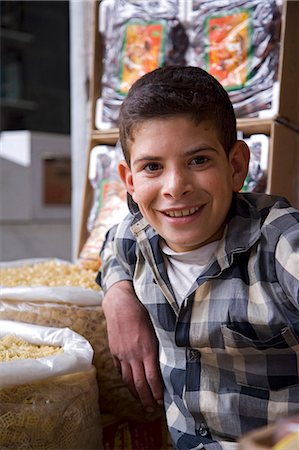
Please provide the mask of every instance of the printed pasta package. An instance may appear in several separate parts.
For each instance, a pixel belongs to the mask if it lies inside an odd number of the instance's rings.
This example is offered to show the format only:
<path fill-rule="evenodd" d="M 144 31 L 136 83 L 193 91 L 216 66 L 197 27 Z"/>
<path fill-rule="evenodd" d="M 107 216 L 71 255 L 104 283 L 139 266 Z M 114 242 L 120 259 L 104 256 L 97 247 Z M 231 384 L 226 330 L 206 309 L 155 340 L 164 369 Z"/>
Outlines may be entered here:
<path fill-rule="evenodd" d="M 269 147 L 269 136 L 262 134 L 254 134 L 247 138 L 243 138 L 247 144 L 250 150 L 250 157 L 248 173 L 243 186 L 242 192 L 265 192 L 267 185 L 267 174 Z"/>
<path fill-rule="evenodd" d="M 77 263 L 86 269 L 98 271 L 101 265 L 100 252 L 102 246 L 104 242 L 107 231 L 114 225 L 120 223 L 124 217 L 128 214 L 127 197 L 126 190 L 118 174 L 118 163 L 123 157 L 120 146 L 116 145 L 115 147 L 101 145 L 95 147 L 91 150 L 89 164 L 89 180 L 93 190 L 93 202 L 87 222 L 87 228 L 89 235 L 80 252 Z"/>
<path fill-rule="evenodd" d="M 89 342 L 93 350 L 92 364 L 96 369 L 96 376 L 99 392 L 100 411 L 104 414 L 111 414 L 119 418 L 141 421 L 154 420 L 158 414 L 146 414 L 140 402 L 131 394 L 114 365 L 112 356 L 109 350 L 106 323 L 101 304 L 103 295 L 103 291 L 71 286 L 54 286 L 58 268 L 61 272 L 59 276 L 65 278 L 65 283 L 69 283 L 74 273 L 67 275 L 61 266 L 61 261 L 27 260 L 20 260 L 15 262 L 8 263 L 9 273 L 5 269 L 5 262 L 0 269 L 0 277 L 2 283 L 6 282 L 9 286 L 3 287 L 0 291 L 0 320 L 9 320 L 49 327 L 68 328 L 82 336 Z M 34 280 L 39 280 L 39 284 L 51 282 L 52 286 L 32 286 Z M 12 286 L 11 273 L 12 268 L 15 267 L 14 281 L 17 286 Z M 85 271 L 77 265 L 75 273 L 75 281 L 78 273 Z M 95 274 L 92 270 L 92 284 L 94 282 Z M 91 280 L 86 279 L 85 285 L 91 284 Z M 67 293 L 70 287 L 72 294 Z M 74 292 L 78 288 L 78 295 Z M 92 290 L 94 295 L 89 295 Z M 27 294 L 22 296 L 22 291 Z"/>
<path fill-rule="evenodd" d="M 278 78 L 278 66 L 280 47 L 280 37 L 281 11 L 275 0 L 266 0 L 262 2 L 258 0 L 192 0 L 190 4 L 187 27 L 190 45 L 187 58 L 189 64 L 202 67 L 218 79 L 228 92 L 237 117 L 276 115 L 277 106 Z"/>
<path fill-rule="evenodd" d="M 185 54 L 188 47 L 188 38 L 180 17 L 179 0 L 160 0 L 159 2 L 152 0 L 145 1 L 141 0 L 103 0 L 100 4 L 100 31 L 103 38 L 103 66 L 101 94 L 97 102 L 96 113 L 96 126 L 100 129 L 105 129 L 117 126 L 120 106 L 133 82 L 146 73 L 162 66 L 174 64 L 185 64 Z"/>
<path fill-rule="evenodd" d="M 14 321 L 0 320 L 0 448 L 4 450 L 9 449 L 79 449 L 102 449 L 102 432 L 98 399 L 98 389 L 95 369 L 92 365 L 93 350 L 87 340 L 78 334 L 67 328 L 46 327 Z M 5 348 L 9 345 L 10 352 L 9 358 L 5 357 Z M 50 347 L 59 351 L 49 354 Z M 35 355 L 34 346 L 39 350 L 39 356 Z M 16 353 L 15 357 L 11 354 Z"/>

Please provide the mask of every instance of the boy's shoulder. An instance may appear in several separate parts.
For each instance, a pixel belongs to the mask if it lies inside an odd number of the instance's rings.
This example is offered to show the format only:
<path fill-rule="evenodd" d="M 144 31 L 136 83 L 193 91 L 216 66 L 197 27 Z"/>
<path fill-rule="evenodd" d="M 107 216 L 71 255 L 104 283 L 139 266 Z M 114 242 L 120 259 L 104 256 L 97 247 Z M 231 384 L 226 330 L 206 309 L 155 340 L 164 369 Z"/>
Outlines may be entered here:
<path fill-rule="evenodd" d="M 252 211 L 254 210 L 261 216 L 266 216 L 273 210 L 282 210 L 282 212 L 287 214 L 290 213 L 298 212 L 289 202 L 286 198 L 281 196 L 262 193 L 238 193 L 236 196 L 237 202 L 237 206 L 236 213 L 242 213 L 242 210 L 247 211 L 251 207 Z"/>
<path fill-rule="evenodd" d="M 289 240 L 290 233 L 296 234 L 299 230 L 298 224 L 299 222 L 299 211 L 292 207 L 286 199 L 280 196 L 254 193 L 239 193 L 234 195 L 231 209 L 229 214 L 227 231 L 225 236 L 227 253 L 242 249 L 246 250 L 250 248 L 259 241 L 260 243 L 273 250 L 279 239 L 284 235 Z"/>
<path fill-rule="evenodd" d="M 253 222 L 258 221 L 260 228 L 269 226 L 274 227 L 283 231 L 299 223 L 299 211 L 290 204 L 287 199 L 281 196 L 256 193 L 237 193 L 233 209 L 233 216 L 238 219 L 245 218 L 249 219 Z"/>

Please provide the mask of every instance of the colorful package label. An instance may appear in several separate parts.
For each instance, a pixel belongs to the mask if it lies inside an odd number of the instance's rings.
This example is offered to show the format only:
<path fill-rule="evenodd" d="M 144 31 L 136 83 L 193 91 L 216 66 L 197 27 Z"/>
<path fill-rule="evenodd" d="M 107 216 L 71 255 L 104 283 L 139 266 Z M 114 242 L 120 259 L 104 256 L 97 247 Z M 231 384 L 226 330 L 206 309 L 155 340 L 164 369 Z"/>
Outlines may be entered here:
<path fill-rule="evenodd" d="M 152 21 L 148 22 L 140 21 L 136 21 L 128 23 L 125 30 L 120 61 L 120 78 L 119 93 L 126 95 L 129 89 L 134 82 L 143 75 L 163 65 L 165 60 L 166 21 Z"/>
<path fill-rule="evenodd" d="M 207 18 L 205 22 L 205 52 L 206 70 L 217 79 L 228 90 L 243 88 L 250 76 L 250 70 L 252 54 L 252 26 L 251 13 L 250 9 L 234 10 L 220 15 L 214 15 Z"/>

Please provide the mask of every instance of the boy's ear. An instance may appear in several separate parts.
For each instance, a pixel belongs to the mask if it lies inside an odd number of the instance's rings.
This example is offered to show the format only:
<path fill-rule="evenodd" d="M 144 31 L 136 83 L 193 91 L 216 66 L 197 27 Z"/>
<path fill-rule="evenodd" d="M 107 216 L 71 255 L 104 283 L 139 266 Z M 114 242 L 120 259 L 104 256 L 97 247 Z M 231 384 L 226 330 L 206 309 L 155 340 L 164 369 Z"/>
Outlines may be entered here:
<path fill-rule="evenodd" d="M 232 170 L 232 183 L 233 191 L 237 192 L 241 190 L 248 172 L 250 153 L 248 146 L 244 141 L 238 140 L 235 144 L 231 150 L 229 154 L 229 158 Z"/>
<path fill-rule="evenodd" d="M 119 175 L 129 194 L 133 195 L 134 191 L 133 179 L 131 170 L 125 160 L 121 160 L 119 163 L 118 168 Z"/>

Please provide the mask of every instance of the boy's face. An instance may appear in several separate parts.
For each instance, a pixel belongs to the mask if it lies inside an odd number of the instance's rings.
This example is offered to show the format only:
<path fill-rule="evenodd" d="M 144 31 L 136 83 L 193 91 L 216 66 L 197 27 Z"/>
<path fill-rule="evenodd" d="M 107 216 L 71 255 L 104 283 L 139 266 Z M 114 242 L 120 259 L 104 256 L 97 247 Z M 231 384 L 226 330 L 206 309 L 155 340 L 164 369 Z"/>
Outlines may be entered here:
<path fill-rule="evenodd" d="M 233 191 L 240 191 L 247 173 L 249 157 L 248 146 L 242 141 L 237 141 L 228 157 L 211 123 L 204 121 L 197 125 L 188 118 L 180 117 L 147 120 L 136 128 L 130 150 L 131 168 L 123 160 L 119 167 L 119 173 L 128 191 L 138 205 L 142 214 L 173 251 L 181 252 L 193 250 L 222 237 L 226 219 L 231 203 Z"/>

